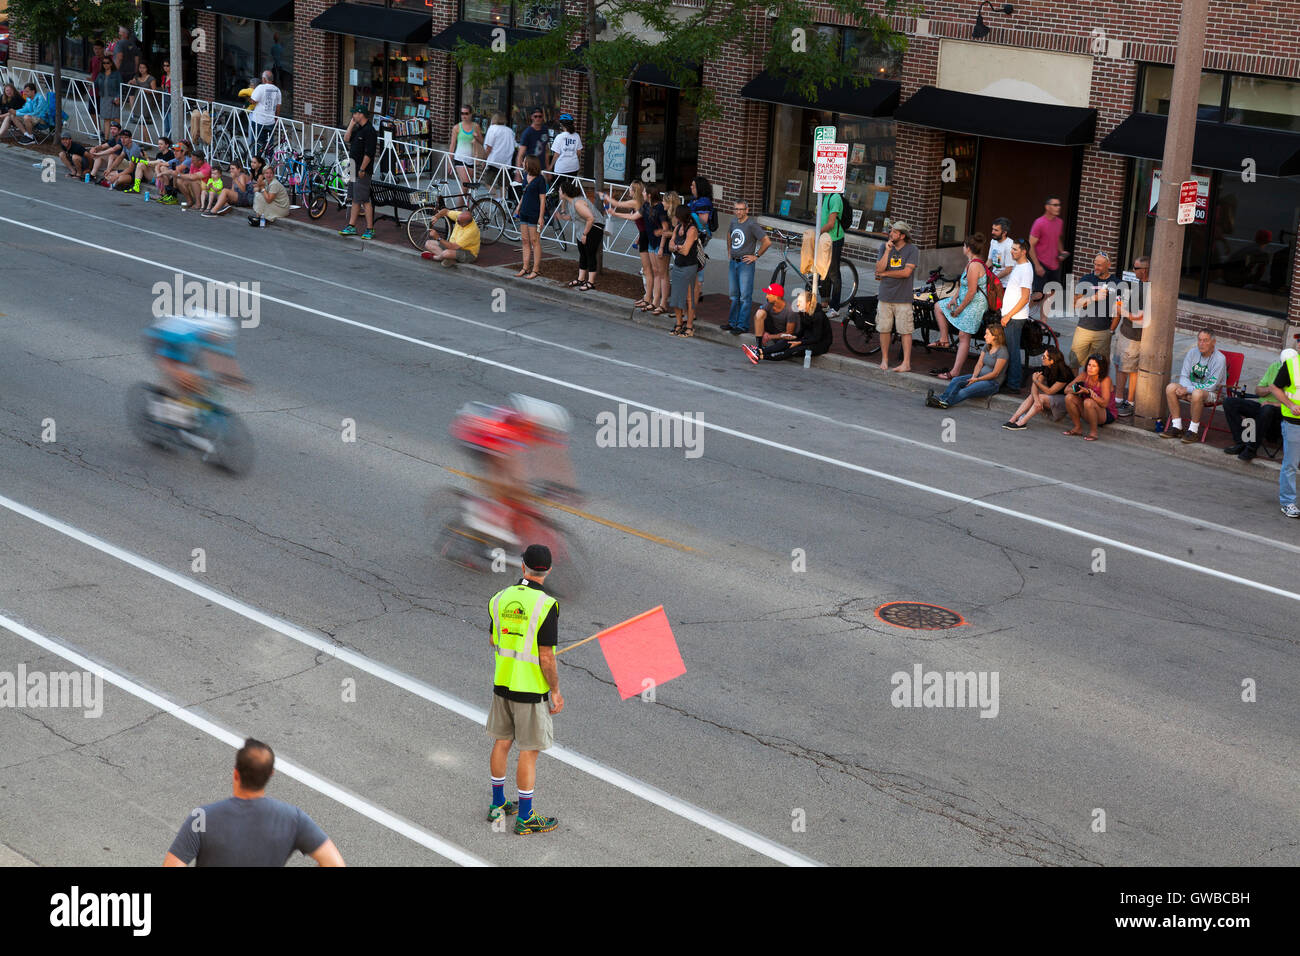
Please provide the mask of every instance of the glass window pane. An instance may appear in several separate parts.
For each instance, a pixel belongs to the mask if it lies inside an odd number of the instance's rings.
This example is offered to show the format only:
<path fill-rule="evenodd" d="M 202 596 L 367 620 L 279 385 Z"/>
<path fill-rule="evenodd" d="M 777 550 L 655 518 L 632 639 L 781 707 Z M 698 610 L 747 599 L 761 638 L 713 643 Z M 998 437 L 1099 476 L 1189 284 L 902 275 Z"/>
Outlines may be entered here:
<path fill-rule="evenodd" d="M 292 117 L 293 102 L 294 24 L 290 22 L 269 22 L 261 23 L 259 28 L 261 33 L 259 46 L 262 69 L 273 71 L 275 84 L 280 88 L 282 96 L 281 117 Z"/>
<path fill-rule="evenodd" d="M 467 71 L 462 73 L 461 97 L 456 114 L 456 123 L 459 123 L 459 106 L 467 105 L 472 109 L 474 118 L 486 132 L 494 112 L 507 110 L 510 87 L 509 77 L 492 80 L 482 86 L 475 86 L 470 83 Z M 434 144 L 442 148 L 445 144 L 437 142 Z M 436 131 L 441 135 L 443 131 Z"/>
<path fill-rule="evenodd" d="M 342 61 L 342 94 L 340 100 L 340 111 L 343 126 L 347 125 L 352 108 L 357 105 L 373 109 L 375 96 L 382 98 L 386 95 L 382 80 L 384 47 L 383 41 L 349 37 L 345 39 Z"/>
<path fill-rule="evenodd" d="M 255 62 L 255 21 L 220 16 L 221 61 L 218 65 L 216 91 L 218 101 L 239 103 L 238 91 L 248 87 L 258 71 Z"/>
<path fill-rule="evenodd" d="M 814 128 L 820 125 L 832 125 L 831 112 L 779 106 L 773 108 L 773 115 L 769 172 L 770 180 L 765 213 L 806 222 L 813 222 L 815 214 L 815 198 L 812 193 L 812 140 Z"/>
<path fill-rule="evenodd" d="M 1300 84 L 1293 81 L 1240 76 L 1235 76 L 1230 79 L 1229 102 L 1227 122 L 1238 124 L 1290 130 L 1300 130 Z"/>
<path fill-rule="evenodd" d="M 1243 183 L 1237 175 L 1220 175 L 1215 205 L 1214 237 L 1206 294 L 1207 298 L 1250 310 L 1285 314 L 1288 306 L 1295 245 L 1295 227 L 1300 210 L 1300 183 L 1285 179 L 1261 178 L 1252 183 Z"/>
<path fill-rule="evenodd" d="M 556 112 L 552 107 L 560 101 L 560 78 L 558 70 L 553 72 L 527 75 L 512 75 L 510 89 L 510 123 L 518 138 L 524 128 L 531 123 L 531 111 L 536 107 L 541 107 L 546 115 L 546 122 L 553 126 Z"/>
<path fill-rule="evenodd" d="M 970 219 L 978 141 L 976 137 L 955 135 L 947 135 L 944 156 L 955 160 L 955 180 L 942 184 L 939 232 L 939 246 L 947 246 L 962 243 L 966 237 L 967 225 Z"/>
<path fill-rule="evenodd" d="M 866 119 L 841 115 L 837 117 L 838 140 L 849 144 L 849 162 L 846 179 L 846 193 L 853 210 L 853 219 L 844 225 L 852 230 L 876 233 L 884 233 L 884 219 L 890 216 L 890 203 L 893 180 L 893 165 L 895 138 L 895 122 L 891 119 Z"/>
<path fill-rule="evenodd" d="M 471 22 L 488 23 L 506 26 L 511 26 L 511 5 L 509 0 L 464 0 L 464 19 Z"/>
<path fill-rule="evenodd" d="M 676 100 L 677 116 L 674 130 L 675 150 L 675 164 L 670 171 L 672 175 L 668 180 L 670 187 L 685 195 L 689 194 L 691 181 L 695 178 L 698 168 L 699 122 L 696 108 L 674 91 L 668 91 Z M 661 171 L 660 177 L 665 178 Z"/>
<path fill-rule="evenodd" d="M 557 0 L 523 0 L 515 4 L 515 26 L 519 28 L 541 31 L 550 31 L 558 21 L 562 12 L 562 4 Z"/>
<path fill-rule="evenodd" d="M 1129 268 L 1134 257 L 1141 255 L 1150 255 L 1153 245 L 1160 185 L 1159 162 L 1139 159 L 1135 164 L 1134 188 L 1130 201 L 1130 231 L 1129 254 L 1124 268 Z M 1180 282 L 1180 296 L 1198 298 L 1207 255 L 1211 253 L 1208 228 L 1198 209 L 1198 217 L 1195 223 L 1184 227 L 1183 261 Z M 1193 168 L 1193 176 L 1208 189 L 1211 174 L 1209 170 Z"/>
<path fill-rule="evenodd" d="M 1140 111 L 1168 116 L 1174 68 L 1162 66 L 1145 66 L 1143 73 L 1143 93 L 1140 104 Z M 1202 72 L 1198 101 L 1198 120 L 1219 121 L 1224 75 Z"/>
<path fill-rule="evenodd" d="M 845 29 L 844 56 L 846 62 L 853 66 L 856 73 L 889 79 L 900 79 L 902 74 L 902 52 L 890 49 L 882 50 L 872 39 L 870 31 L 855 29 Z"/>

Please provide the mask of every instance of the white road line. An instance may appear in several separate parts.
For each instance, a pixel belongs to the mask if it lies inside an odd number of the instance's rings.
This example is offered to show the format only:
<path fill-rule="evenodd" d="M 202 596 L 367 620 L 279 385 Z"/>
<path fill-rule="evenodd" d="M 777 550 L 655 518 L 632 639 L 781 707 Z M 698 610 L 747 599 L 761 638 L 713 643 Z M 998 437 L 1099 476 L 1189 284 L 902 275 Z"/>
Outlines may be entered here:
<path fill-rule="evenodd" d="M 984 498 L 956 493 L 833 457 L 810 451 L 728 427 L 700 420 L 698 425 L 714 432 L 811 460 L 816 461 L 960 504 L 977 504 L 981 509 L 1117 549 L 1186 570 L 1299 602 L 1300 594 L 1180 559 L 1155 551 L 996 504 Z M 621 396 L 513 365 L 330 313 L 257 291 L 258 297 L 270 302 L 366 331 L 538 381 L 560 388 L 674 418 L 681 418 L 682 412 L 664 409 L 629 397 Z M 222 281 L 200 274 L 3 217 L 0 222 L 6 222 L 63 240 L 209 282 Z"/>
<path fill-rule="evenodd" d="M 1089 486 L 1083 486 L 952 449 L 853 422 L 847 422 L 790 404 L 743 393 L 725 387 L 560 343 L 553 340 L 458 315 L 354 286 L 315 276 L 264 261 L 259 267 L 273 270 L 302 279 L 483 329 L 515 337 L 521 340 L 575 354 L 588 359 L 629 369 L 648 375 L 843 428 L 928 452 L 952 457 L 969 463 L 1042 483 L 1044 487 L 1055 487 L 1191 526 L 1199 531 L 1210 531 L 1246 540 L 1264 547 L 1300 554 L 1300 546 L 1268 536 L 1197 518 L 1171 509 L 1136 501 Z M 155 237 L 169 242 L 236 259 L 246 267 L 246 258 L 230 251 L 179 238 L 0 188 L 0 193 Z M 81 242 L 94 248 L 125 255 L 92 243 Z M 0 217 L 0 221 L 21 225 L 27 224 Z M 71 237 L 41 229 L 48 234 L 67 239 Z M 142 262 L 157 264 L 139 257 L 126 255 Z M 183 275 L 197 275 L 179 270 Z"/>
<path fill-rule="evenodd" d="M 191 580 L 160 565 L 0 494 L 0 506 L 237 614 L 321 653 L 329 656 L 481 725 L 486 725 L 487 712 L 404 673 L 303 629 L 212 588 Z M 677 798 L 643 781 L 563 747 L 554 746 L 545 754 L 712 831 L 775 861 L 792 866 L 820 865 L 811 859 L 716 815 Z"/>
<path fill-rule="evenodd" d="M 242 747 L 245 738 L 144 687 L 119 673 L 87 658 L 77 652 L 0 613 L 0 626 L 19 637 L 60 657 L 82 670 L 94 673 L 105 682 L 115 686 L 146 703 L 236 749 Z M 444 857 L 463 866 L 486 866 L 490 864 L 420 827 L 346 790 L 326 779 L 277 755 L 275 769 L 328 798 Z"/>

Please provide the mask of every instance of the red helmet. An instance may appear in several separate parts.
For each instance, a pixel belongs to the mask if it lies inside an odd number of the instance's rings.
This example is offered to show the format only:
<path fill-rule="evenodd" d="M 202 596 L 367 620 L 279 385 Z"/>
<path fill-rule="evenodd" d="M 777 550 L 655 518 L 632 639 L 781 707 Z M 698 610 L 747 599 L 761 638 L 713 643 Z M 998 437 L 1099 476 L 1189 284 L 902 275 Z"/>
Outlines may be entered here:
<path fill-rule="evenodd" d="M 483 451 L 496 454 L 507 454 L 519 450 L 531 442 L 531 428 L 526 420 L 513 410 L 477 403 L 470 403 L 463 407 L 453 421 L 450 431 L 453 437 Z"/>

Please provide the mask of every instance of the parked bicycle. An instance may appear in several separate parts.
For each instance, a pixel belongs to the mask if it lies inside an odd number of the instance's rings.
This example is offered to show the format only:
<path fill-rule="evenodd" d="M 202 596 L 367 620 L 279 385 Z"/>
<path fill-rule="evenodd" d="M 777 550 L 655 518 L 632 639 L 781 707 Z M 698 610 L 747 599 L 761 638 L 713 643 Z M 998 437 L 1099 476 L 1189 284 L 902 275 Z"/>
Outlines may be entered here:
<path fill-rule="evenodd" d="M 852 353 L 863 356 L 874 355 L 880 351 L 880 343 L 876 325 L 876 308 L 878 301 L 876 296 L 869 296 L 860 300 L 850 299 L 842 320 L 842 335 L 846 348 Z M 921 344 L 930 352 L 930 332 L 938 332 L 938 325 L 934 313 L 936 302 L 946 298 L 957 290 L 956 280 L 944 277 L 938 269 L 931 272 L 926 282 L 920 290 L 914 292 L 913 303 L 915 330 L 921 334 Z"/>
<path fill-rule="evenodd" d="M 450 233 L 450 226 L 446 218 L 436 218 L 442 209 L 460 210 L 469 209 L 479 229 L 481 243 L 488 244 L 496 242 L 503 234 L 512 218 L 501 203 L 477 183 L 463 184 L 468 191 L 456 192 L 463 186 L 459 181 L 441 180 L 433 183 L 423 196 L 423 200 L 412 212 L 407 224 L 408 239 L 416 249 L 423 250 L 430 236 L 434 234 L 441 240 L 447 239 Z"/>
<path fill-rule="evenodd" d="M 782 262 L 777 265 L 773 273 L 771 283 L 787 286 L 787 277 L 791 275 L 799 276 L 805 289 L 809 288 L 809 283 L 800 270 L 800 251 L 796 251 L 795 258 L 791 259 L 791 249 L 802 250 L 803 234 L 773 228 L 770 232 L 775 244 L 780 244 L 782 249 Z M 855 265 L 848 257 L 842 255 L 839 268 L 840 289 L 839 301 L 844 304 L 851 303 L 858 289 L 858 273 Z M 822 285 L 826 284 L 827 280 L 822 280 Z"/>

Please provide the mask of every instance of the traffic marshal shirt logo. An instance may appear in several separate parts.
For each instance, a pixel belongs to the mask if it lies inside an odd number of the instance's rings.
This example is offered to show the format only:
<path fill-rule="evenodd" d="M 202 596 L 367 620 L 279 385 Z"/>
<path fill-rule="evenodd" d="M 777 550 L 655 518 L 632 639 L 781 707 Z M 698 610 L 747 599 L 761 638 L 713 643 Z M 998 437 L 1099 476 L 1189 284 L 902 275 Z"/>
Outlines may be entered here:
<path fill-rule="evenodd" d="M 521 602 L 514 600 L 506 603 L 500 612 L 500 627 L 502 634 L 513 636 L 524 636 L 528 616 Z"/>

